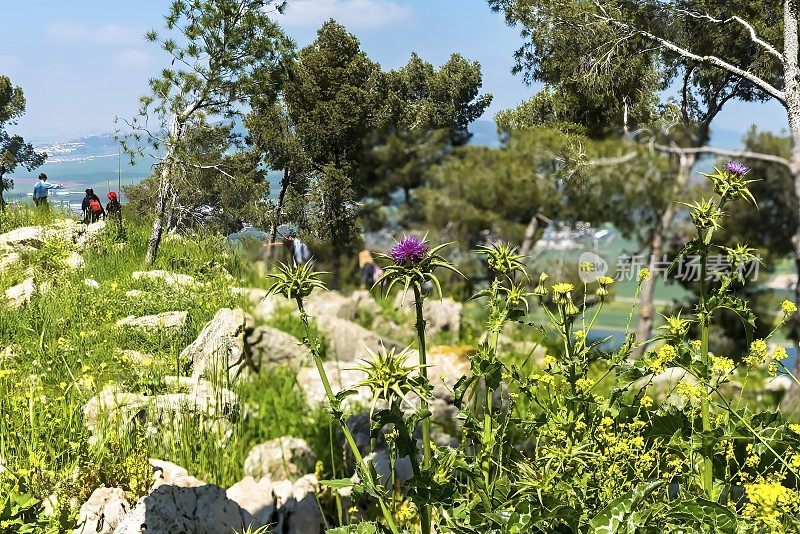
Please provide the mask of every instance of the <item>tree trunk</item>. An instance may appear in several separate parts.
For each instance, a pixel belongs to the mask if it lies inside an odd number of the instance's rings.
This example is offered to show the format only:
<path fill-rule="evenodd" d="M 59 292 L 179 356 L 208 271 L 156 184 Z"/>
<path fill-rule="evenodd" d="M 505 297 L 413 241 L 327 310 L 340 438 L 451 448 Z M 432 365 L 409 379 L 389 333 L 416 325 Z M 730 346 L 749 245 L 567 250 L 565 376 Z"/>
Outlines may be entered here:
<path fill-rule="evenodd" d="M 269 240 L 270 244 L 276 243 L 277 233 L 279 227 L 282 223 L 282 215 L 285 203 L 285 198 L 290 182 L 290 174 L 288 169 L 284 169 L 284 173 L 281 182 L 281 188 L 279 194 L 276 212 L 275 219 L 270 232 Z M 274 256 L 274 246 L 267 247 L 266 258 L 267 260 L 271 260 Z"/>
<path fill-rule="evenodd" d="M 530 251 L 533 247 L 533 242 L 536 232 L 538 229 L 538 222 L 539 214 L 537 211 L 531 218 L 526 228 L 519 252 L 520 256 L 527 256 Z"/>
<path fill-rule="evenodd" d="M 156 217 L 153 223 L 150 237 L 148 243 L 148 247 L 145 262 L 148 265 L 153 265 L 156 260 L 163 232 L 163 227 L 166 209 L 171 187 L 168 167 L 166 165 L 161 176 L 162 183 L 159 194 L 159 198 L 156 211 Z"/>
<path fill-rule="evenodd" d="M 640 291 L 639 316 L 635 332 L 635 340 L 640 343 L 646 342 L 652 331 L 654 320 L 654 297 L 657 280 L 664 252 L 665 241 L 674 220 L 676 212 L 674 200 L 685 188 L 688 183 L 692 169 L 698 156 L 694 154 L 681 154 L 678 173 L 672 187 L 672 192 L 666 208 L 662 213 L 651 239 L 649 250 L 650 256 L 648 267 L 650 271 L 650 277 L 642 282 L 642 286 Z M 632 357 L 636 359 L 640 358 L 646 349 L 645 344 L 633 350 Z"/>
<path fill-rule="evenodd" d="M 798 66 L 798 53 L 800 49 L 798 45 L 798 13 L 797 0 L 784 0 L 784 58 L 785 104 L 790 132 L 792 139 L 792 149 L 790 161 L 790 170 L 793 177 L 796 197 L 800 200 L 800 78 L 800 70 Z M 798 411 L 798 400 L 800 400 L 800 389 L 793 382 L 781 404 L 782 409 L 794 413 Z M 795 256 L 795 263 L 798 280 L 795 286 L 795 303 L 800 302 L 800 228 L 792 239 Z M 797 337 L 800 332 L 800 314 L 795 314 L 792 323 L 792 327 L 796 353 L 794 371 L 796 376 L 800 376 L 800 348 Z"/>

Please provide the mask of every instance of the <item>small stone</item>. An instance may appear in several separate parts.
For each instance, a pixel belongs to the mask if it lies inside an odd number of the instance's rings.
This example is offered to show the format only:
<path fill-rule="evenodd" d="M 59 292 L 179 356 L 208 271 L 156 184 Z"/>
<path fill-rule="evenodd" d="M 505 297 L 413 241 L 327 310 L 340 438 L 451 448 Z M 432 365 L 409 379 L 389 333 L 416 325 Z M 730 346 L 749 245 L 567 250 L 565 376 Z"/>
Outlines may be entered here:
<path fill-rule="evenodd" d="M 71 252 L 69 256 L 64 260 L 64 264 L 67 268 L 75 270 L 83 269 L 86 263 L 83 257 L 79 253 L 75 252 Z"/>
<path fill-rule="evenodd" d="M 100 283 L 93 279 L 84 279 L 83 284 L 87 287 L 94 289 L 99 289 L 100 287 Z"/>
<path fill-rule="evenodd" d="M 152 331 L 161 329 L 166 330 L 178 330 L 184 327 L 188 319 L 188 312 L 184 311 L 173 311 L 169 312 L 165 312 L 155 315 L 138 317 L 134 316 L 129 316 L 116 322 L 116 327 L 128 327 L 148 331 Z"/>
<path fill-rule="evenodd" d="M 173 286 L 188 287 L 196 285 L 196 281 L 194 277 L 185 274 L 173 273 L 161 270 L 152 270 L 150 271 L 139 271 L 133 272 L 131 276 L 135 280 L 150 280 L 163 281 L 163 283 L 169 286 Z"/>

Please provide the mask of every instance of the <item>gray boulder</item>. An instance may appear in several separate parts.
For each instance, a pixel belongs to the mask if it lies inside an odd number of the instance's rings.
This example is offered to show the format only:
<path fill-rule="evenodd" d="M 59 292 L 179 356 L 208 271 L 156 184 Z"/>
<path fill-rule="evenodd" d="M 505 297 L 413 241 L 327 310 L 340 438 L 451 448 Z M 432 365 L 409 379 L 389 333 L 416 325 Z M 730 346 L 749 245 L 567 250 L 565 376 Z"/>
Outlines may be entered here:
<path fill-rule="evenodd" d="M 0 244 L 5 244 L 12 247 L 25 246 L 39 248 L 43 245 L 46 238 L 46 230 L 42 227 L 35 226 L 31 227 L 22 227 L 0 235 Z"/>
<path fill-rule="evenodd" d="M 5 290 L 5 295 L 9 306 L 14 309 L 19 308 L 28 304 L 36 293 L 37 289 L 34 279 L 31 277 L 21 283 Z"/>
<path fill-rule="evenodd" d="M 289 479 L 294 480 L 306 473 L 314 471 L 317 458 L 305 440 L 289 436 L 285 436 L 267 441 L 254 447 L 249 453 L 244 464 L 244 474 L 253 478 L 257 481 L 263 478 L 268 478 L 274 481 Z"/>
<path fill-rule="evenodd" d="M 73 531 L 73 534 L 93 534 L 98 533 L 111 534 L 131 508 L 123 490 L 119 488 L 100 487 L 93 491 L 88 500 L 80 507 L 78 525 Z"/>
<path fill-rule="evenodd" d="M 258 370 L 275 365 L 284 365 L 296 369 L 308 363 L 310 359 L 308 349 L 302 345 L 301 341 L 289 334 L 273 327 L 265 326 L 258 326 L 248 331 L 245 340 L 245 344 L 248 356 L 254 367 Z"/>
<path fill-rule="evenodd" d="M 66 259 L 63 260 L 64 265 L 69 269 L 76 270 L 83 269 L 86 263 L 83 257 L 79 253 L 72 251 Z"/>
<path fill-rule="evenodd" d="M 121 522 L 115 530 L 115 534 L 228 534 L 234 532 L 241 532 L 251 525 L 250 515 L 236 503 L 228 498 L 224 489 L 214 485 L 184 488 L 173 485 L 164 484 L 156 488 L 148 495 L 140 499 L 132 510 Z"/>
<path fill-rule="evenodd" d="M 331 347 L 335 351 L 338 361 L 353 362 L 368 357 L 367 349 L 377 352 L 383 347 L 388 349 L 393 348 L 400 350 L 405 347 L 402 343 L 389 339 L 369 330 L 354 322 L 333 316 L 323 315 L 316 315 L 315 319 L 317 326 L 329 342 Z"/>
<path fill-rule="evenodd" d="M 423 311 L 426 322 L 426 328 L 428 333 L 432 334 L 444 331 L 458 333 L 460 329 L 461 322 L 462 304 L 453 300 L 448 298 L 438 299 L 426 298 L 423 303 Z M 415 306 L 413 297 L 410 293 L 404 296 L 400 291 L 396 296 L 394 305 L 396 309 L 400 310 L 410 317 L 415 317 Z"/>
<path fill-rule="evenodd" d="M 349 389 L 355 389 L 357 393 L 346 397 L 342 402 L 343 409 L 348 410 L 369 405 L 372 397 L 368 388 L 364 387 L 355 388 L 356 384 L 364 380 L 366 376 L 363 372 L 352 368 L 354 364 L 340 364 L 334 361 L 325 361 L 323 365 L 329 380 L 334 394 Z M 316 367 L 307 367 L 300 370 L 297 375 L 297 381 L 310 407 L 315 407 L 327 404 L 328 400 L 320 377 Z"/>
<path fill-rule="evenodd" d="M 230 488 L 227 493 L 228 497 L 239 504 L 249 517 L 251 528 L 257 528 L 267 525 L 271 526 L 269 532 L 285 534 L 317 534 L 324 531 L 325 523 L 320 511 L 316 496 L 318 482 L 313 474 L 308 474 L 293 482 L 287 480 L 274 482 L 264 478 L 257 482 L 251 477 L 247 477 Z"/>
<path fill-rule="evenodd" d="M 193 375 L 196 379 L 203 376 L 217 376 L 222 373 L 232 380 L 238 377 L 245 362 L 244 333 L 247 319 L 243 310 L 223 308 L 216 313 L 213 319 L 206 324 L 195 341 L 182 351 L 181 358 L 192 362 L 193 368 Z"/>

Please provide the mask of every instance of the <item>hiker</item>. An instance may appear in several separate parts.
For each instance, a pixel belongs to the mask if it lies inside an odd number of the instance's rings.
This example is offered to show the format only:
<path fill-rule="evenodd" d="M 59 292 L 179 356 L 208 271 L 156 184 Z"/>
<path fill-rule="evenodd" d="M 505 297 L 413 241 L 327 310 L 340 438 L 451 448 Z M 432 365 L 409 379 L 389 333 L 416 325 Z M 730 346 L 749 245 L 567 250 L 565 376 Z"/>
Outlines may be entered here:
<path fill-rule="evenodd" d="M 119 201 L 118 196 L 116 192 L 112 191 L 108 193 L 107 197 L 109 201 L 106 206 L 106 217 L 121 223 L 122 218 L 121 209 L 121 204 Z"/>
<path fill-rule="evenodd" d="M 286 248 L 291 255 L 292 261 L 295 266 L 303 264 L 307 262 L 311 259 L 311 253 L 309 247 L 292 233 L 289 233 L 281 242 L 269 243 L 264 243 L 264 247 L 282 246 Z"/>
<path fill-rule="evenodd" d="M 85 196 L 82 202 L 82 210 L 84 218 L 83 220 L 84 224 L 88 224 L 96 222 L 106 215 L 105 211 L 98 196 L 94 192 L 92 188 L 85 189 Z"/>
<path fill-rule="evenodd" d="M 40 173 L 38 176 L 38 182 L 34 185 L 33 192 L 33 199 L 36 206 L 46 209 L 50 208 L 48 198 L 50 189 L 64 189 L 64 184 L 55 184 L 48 182 L 48 176 L 44 173 Z"/>
<path fill-rule="evenodd" d="M 359 268 L 363 288 L 370 289 L 374 286 L 375 282 L 382 276 L 383 272 L 381 268 L 375 263 L 369 250 L 362 250 L 359 254 Z"/>

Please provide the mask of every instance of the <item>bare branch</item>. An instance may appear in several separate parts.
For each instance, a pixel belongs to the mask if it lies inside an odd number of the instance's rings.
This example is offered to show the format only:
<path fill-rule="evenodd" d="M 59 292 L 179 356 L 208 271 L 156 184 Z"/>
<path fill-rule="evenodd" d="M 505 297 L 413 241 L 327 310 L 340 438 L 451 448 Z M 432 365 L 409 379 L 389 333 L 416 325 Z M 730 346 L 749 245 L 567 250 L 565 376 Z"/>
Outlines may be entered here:
<path fill-rule="evenodd" d="M 751 40 L 763 48 L 767 52 L 781 62 L 783 61 L 783 55 L 772 45 L 759 37 L 754 27 L 746 21 L 737 15 L 732 16 L 726 19 L 721 19 L 715 18 L 707 14 L 694 12 L 682 9 L 676 9 L 675 11 L 689 17 L 700 19 L 719 24 L 724 24 L 732 22 L 736 22 L 742 26 L 749 32 Z"/>
<path fill-rule="evenodd" d="M 592 0 L 600 13 L 596 17 L 604 22 L 637 34 L 659 44 L 661 48 L 668 50 L 687 59 L 714 66 L 727 71 L 748 81 L 785 105 L 786 101 L 785 93 L 753 73 L 732 64 L 716 56 L 702 56 L 694 53 L 664 38 L 642 29 L 636 28 L 609 15 L 606 9 L 599 0 Z"/>
<path fill-rule="evenodd" d="M 735 158 L 756 160 L 779 164 L 785 167 L 789 168 L 790 164 L 789 160 L 780 156 L 744 150 L 732 150 L 709 146 L 685 148 L 685 147 L 670 146 L 656 143 L 651 143 L 652 147 L 657 150 L 663 152 L 682 155 L 689 154 L 707 154 Z"/>
<path fill-rule="evenodd" d="M 593 167 L 597 167 L 612 166 L 626 163 L 634 159 L 638 156 L 637 152 L 633 151 L 623 155 L 615 157 L 603 158 L 595 159 L 587 161 L 586 165 Z"/>

